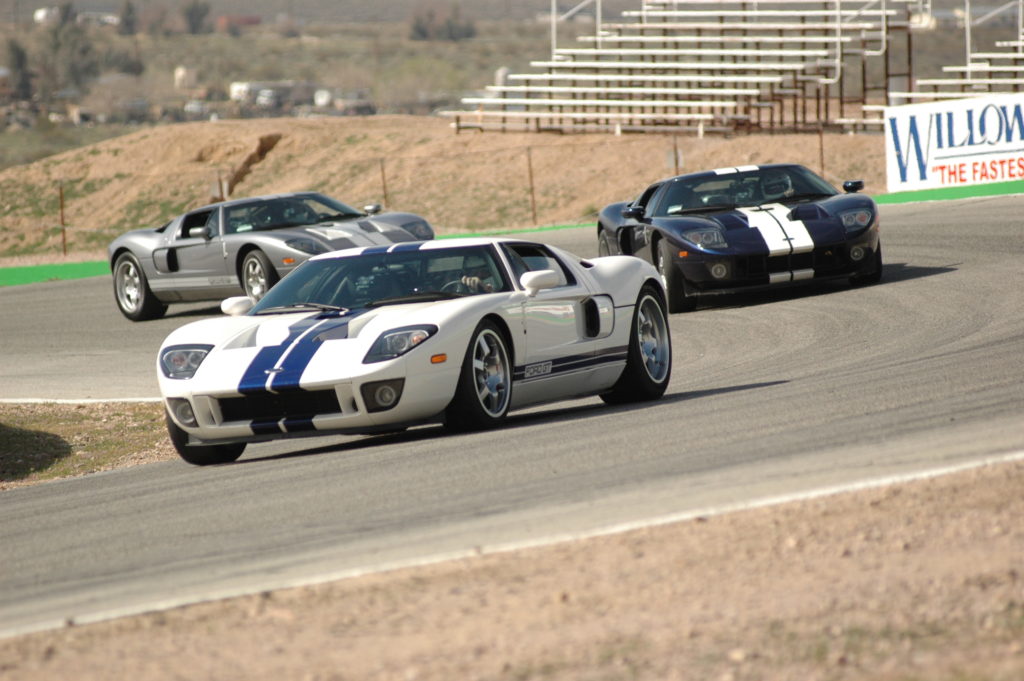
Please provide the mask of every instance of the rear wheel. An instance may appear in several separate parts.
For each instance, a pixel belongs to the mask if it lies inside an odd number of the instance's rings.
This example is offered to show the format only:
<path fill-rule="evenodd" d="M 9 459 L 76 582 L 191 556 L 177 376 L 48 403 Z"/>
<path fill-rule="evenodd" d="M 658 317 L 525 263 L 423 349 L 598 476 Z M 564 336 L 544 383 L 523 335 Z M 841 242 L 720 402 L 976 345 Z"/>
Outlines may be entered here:
<path fill-rule="evenodd" d="M 218 445 L 188 445 L 188 434 L 176 424 L 170 416 L 165 411 L 165 419 L 170 440 L 181 458 L 191 464 L 201 466 L 230 463 L 238 459 L 246 447 L 246 443 L 234 443 Z"/>
<path fill-rule="evenodd" d="M 484 319 L 475 329 L 465 355 L 455 396 L 445 412 L 445 425 L 456 430 L 482 429 L 495 426 L 505 418 L 511 404 L 512 376 L 512 367 L 505 337 L 495 323 Z"/>
<path fill-rule="evenodd" d="M 124 316 L 133 321 L 143 321 L 163 317 L 168 307 L 157 299 L 150 288 L 146 277 L 136 256 L 129 252 L 123 252 L 115 261 L 113 272 L 113 283 L 116 303 Z"/>
<path fill-rule="evenodd" d="M 697 308 L 696 298 L 686 296 L 686 283 L 682 274 L 673 262 L 671 245 L 666 238 L 660 238 L 656 246 L 653 250 L 654 264 L 664 284 L 668 301 L 668 312 L 673 313 L 691 311 Z"/>
<path fill-rule="evenodd" d="M 670 379 L 672 363 L 671 343 L 667 317 L 660 297 L 649 284 L 641 290 L 634 312 L 630 336 L 626 366 L 618 381 L 609 392 L 600 396 L 607 404 L 616 404 L 657 399 L 663 395 Z"/>
<path fill-rule="evenodd" d="M 257 301 L 261 299 L 272 286 L 278 281 L 279 277 L 269 259 L 263 251 L 254 249 L 245 256 L 242 266 L 242 284 L 247 296 Z"/>

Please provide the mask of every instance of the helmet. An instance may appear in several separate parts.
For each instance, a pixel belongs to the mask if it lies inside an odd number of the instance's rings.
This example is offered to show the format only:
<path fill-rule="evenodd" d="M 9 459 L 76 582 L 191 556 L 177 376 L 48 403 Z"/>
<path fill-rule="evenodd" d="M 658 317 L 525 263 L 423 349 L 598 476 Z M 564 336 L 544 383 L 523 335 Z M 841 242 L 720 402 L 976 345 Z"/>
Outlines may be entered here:
<path fill-rule="evenodd" d="M 792 180 L 787 172 L 780 170 L 769 170 L 764 173 L 761 178 L 761 188 L 762 194 L 765 200 L 772 200 L 781 198 L 790 195 L 793 189 L 792 184 Z"/>

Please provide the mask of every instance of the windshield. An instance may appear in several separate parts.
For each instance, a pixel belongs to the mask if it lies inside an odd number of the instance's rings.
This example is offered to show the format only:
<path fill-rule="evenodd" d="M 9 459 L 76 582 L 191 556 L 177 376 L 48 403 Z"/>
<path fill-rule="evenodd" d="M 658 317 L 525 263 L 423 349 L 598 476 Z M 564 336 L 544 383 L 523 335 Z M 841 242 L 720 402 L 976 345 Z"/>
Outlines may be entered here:
<path fill-rule="evenodd" d="M 293 196 L 257 200 L 227 207 L 226 212 L 227 234 L 316 224 L 336 220 L 356 218 L 364 214 L 355 209 L 331 198 L 320 194 L 302 194 Z"/>
<path fill-rule="evenodd" d="M 771 203 L 800 201 L 835 195 L 839 192 L 822 178 L 806 168 L 794 165 L 757 168 L 738 172 L 718 174 L 703 174 L 678 178 L 668 183 L 655 212 L 655 216 L 669 216 L 755 206 Z"/>
<path fill-rule="evenodd" d="M 302 311 L 306 309 L 355 309 L 410 302 L 420 302 L 511 290 L 511 285 L 492 248 L 488 246 L 445 248 L 411 248 L 388 251 L 375 249 L 353 256 L 307 261 L 278 283 L 253 307 L 250 314 Z"/>

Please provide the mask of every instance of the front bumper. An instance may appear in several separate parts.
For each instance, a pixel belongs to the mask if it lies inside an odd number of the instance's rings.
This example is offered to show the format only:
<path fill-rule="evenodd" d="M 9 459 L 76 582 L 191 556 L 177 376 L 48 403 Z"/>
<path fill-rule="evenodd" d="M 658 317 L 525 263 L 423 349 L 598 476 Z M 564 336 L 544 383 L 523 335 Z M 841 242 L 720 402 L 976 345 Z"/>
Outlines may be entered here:
<path fill-rule="evenodd" d="M 774 256 L 766 254 L 716 254 L 694 250 L 687 253 L 686 257 L 674 256 L 674 264 L 682 273 L 687 283 L 689 293 L 706 295 L 768 288 L 813 280 L 841 279 L 872 272 L 876 264 L 876 254 L 879 247 L 878 229 L 871 229 L 854 239 L 836 244 L 815 247 L 811 252 Z"/>
<path fill-rule="evenodd" d="M 267 441 L 275 439 L 332 434 L 363 433 L 428 421 L 440 414 L 451 400 L 458 377 L 459 366 L 439 367 L 433 364 L 428 371 L 411 370 L 404 358 L 381 364 L 378 370 L 354 378 L 303 384 L 301 388 L 275 392 L 263 391 L 244 395 L 233 389 L 165 392 L 165 404 L 176 424 L 190 436 L 190 444 Z M 400 395 L 394 406 L 384 409 L 366 401 L 375 386 L 385 382 L 399 387 Z M 195 423 L 186 423 L 179 416 L 182 399 L 189 404 Z"/>

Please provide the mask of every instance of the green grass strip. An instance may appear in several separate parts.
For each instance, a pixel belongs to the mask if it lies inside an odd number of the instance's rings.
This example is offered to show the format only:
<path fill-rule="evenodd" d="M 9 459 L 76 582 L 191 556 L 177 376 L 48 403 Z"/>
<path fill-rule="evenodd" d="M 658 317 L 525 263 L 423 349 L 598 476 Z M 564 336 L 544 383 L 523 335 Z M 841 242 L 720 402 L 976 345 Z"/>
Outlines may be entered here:
<path fill-rule="evenodd" d="M 942 188 L 894 193 L 875 197 L 876 204 L 899 204 L 915 202 L 971 198 L 1000 195 L 1008 195 L 1024 193 L 1024 180 L 1016 180 L 1014 181 Z"/>
<path fill-rule="evenodd" d="M 478 232 L 471 232 L 447 234 L 437 236 L 438 239 L 460 238 L 486 237 L 521 234 L 526 233 L 544 232 L 578 228 L 595 228 L 597 223 L 587 223 L 558 225 L 524 228 L 490 230 Z"/>
<path fill-rule="evenodd" d="M 69 263 L 0 268 L 0 287 L 58 280 L 76 279 L 109 274 L 109 265 L 104 261 L 89 261 L 91 262 Z"/>

